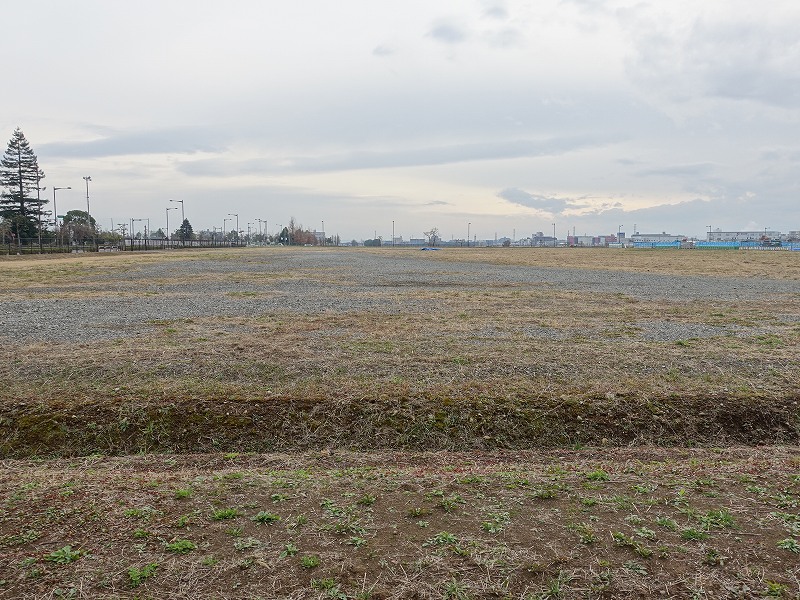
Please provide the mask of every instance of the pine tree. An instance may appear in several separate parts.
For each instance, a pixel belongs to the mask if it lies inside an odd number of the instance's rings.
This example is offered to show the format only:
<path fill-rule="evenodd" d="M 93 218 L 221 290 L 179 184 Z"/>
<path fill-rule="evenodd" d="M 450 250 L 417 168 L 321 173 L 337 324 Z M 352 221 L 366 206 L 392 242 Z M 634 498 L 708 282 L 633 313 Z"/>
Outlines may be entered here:
<path fill-rule="evenodd" d="M 44 172 L 39 168 L 37 158 L 20 128 L 16 128 L 0 163 L 0 184 L 5 190 L 0 197 L 0 215 L 11 223 L 11 230 L 18 239 L 36 237 L 42 213 L 42 206 L 49 201 L 37 198 L 40 182 L 44 177 Z"/>
<path fill-rule="evenodd" d="M 194 235 L 193 233 L 193 229 L 188 219 L 184 219 L 179 229 L 178 230 L 179 238 L 182 242 L 193 239 Z"/>

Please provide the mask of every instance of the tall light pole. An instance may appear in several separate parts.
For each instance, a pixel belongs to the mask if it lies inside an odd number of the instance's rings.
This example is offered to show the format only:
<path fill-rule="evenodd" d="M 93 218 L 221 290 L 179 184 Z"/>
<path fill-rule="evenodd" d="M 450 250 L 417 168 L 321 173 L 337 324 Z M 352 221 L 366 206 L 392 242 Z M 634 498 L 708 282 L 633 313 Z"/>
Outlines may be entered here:
<path fill-rule="evenodd" d="M 228 213 L 229 216 L 235 216 L 236 220 L 236 224 L 237 242 L 239 241 L 239 217 L 238 213 Z"/>
<path fill-rule="evenodd" d="M 177 210 L 177 207 L 167 207 L 166 210 L 166 241 L 170 241 L 171 237 L 169 225 L 169 211 L 172 210 Z"/>
<path fill-rule="evenodd" d="M 185 221 L 184 204 L 184 200 L 175 200 L 171 199 L 168 201 L 173 202 L 178 202 L 181 204 L 182 220 L 183 221 Z"/>
<path fill-rule="evenodd" d="M 223 221 L 223 230 L 222 228 L 223 241 L 225 240 L 226 234 L 225 235 L 226 229 L 226 224 L 228 220 L 233 220 L 231 219 L 224 218 Z"/>
<path fill-rule="evenodd" d="M 554 222 L 553 225 L 553 239 L 554 237 L 553 245 L 554 249 L 557 245 L 556 229 L 556 225 Z"/>
<path fill-rule="evenodd" d="M 708 240 L 710 243 L 711 239 L 711 235 L 712 227 L 711 225 L 707 225 L 708 231 Z"/>
<path fill-rule="evenodd" d="M 395 242 L 395 222 L 393 219 L 392 224 L 392 245 L 394 248 Z"/>
<path fill-rule="evenodd" d="M 85 180 L 86 184 L 86 190 L 87 212 L 87 219 L 90 215 L 89 192 L 89 182 L 92 181 L 91 176 L 84 176 L 83 179 Z"/>
<path fill-rule="evenodd" d="M 470 230 L 471 222 L 468 222 L 467 241 L 467 247 L 471 246 L 470 245 Z"/>
<path fill-rule="evenodd" d="M 621 231 L 622 225 L 619 225 L 618 228 L 617 242 L 619 243 L 620 241 L 621 235 Z"/>
<path fill-rule="evenodd" d="M 322 220 L 322 244 L 324 247 L 325 243 L 325 229 L 324 220 Z"/>
<path fill-rule="evenodd" d="M 87 224 L 92 228 L 93 236 L 94 240 L 94 227 L 91 227 L 91 220 L 89 202 L 89 182 L 92 181 L 91 176 L 84 176 L 83 178 L 86 183 L 86 190 L 87 212 Z"/>
<path fill-rule="evenodd" d="M 248 231 L 247 244 L 250 245 L 251 227 L 252 223 L 248 223 L 247 225 Z"/>

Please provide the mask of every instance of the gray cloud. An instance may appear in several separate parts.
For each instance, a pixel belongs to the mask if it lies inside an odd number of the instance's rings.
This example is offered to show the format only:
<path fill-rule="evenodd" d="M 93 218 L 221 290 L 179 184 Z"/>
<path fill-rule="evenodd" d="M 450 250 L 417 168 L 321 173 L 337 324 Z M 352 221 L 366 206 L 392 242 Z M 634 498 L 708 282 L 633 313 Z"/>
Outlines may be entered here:
<path fill-rule="evenodd" d="M 224 147 L 213 132 L 199 128 L 170 128 L 168 129 L 134 132 L 120 132 L 104 131 L 105 137 L 89 141 L 67 142 L 57 142 L 39 145 L 38 150 L 43 157 L 77 158 L 95 158 L 109 156 L 156 154 L 191 154 L 201 152 L 221 152 Z"/>
<path fill-rule="evenodd" d="M 372 54 L 379 57 L 389 56 L 395 53 L 394 49 L 388 46 L 384 45 L 378 45 L 373 49 Z"/>
<path fill-rule="evenodd" d="M 515 188 L 507 188 L 496 194 L 501 198 L 515 204 L 535 209 L 554 214 L 558 214 L 562 213 L 569 208 L 576 208 L 580 204 L 572 199 L 551 197 L 528 193 L 523 190 Z"/>
<path fill-rule="evenodd" d="M 503 20 L 507 19 L 510 15 L 504 5 L 498 4 L 492 4 L 486 8 L 484 12 L 484 16 L 492 19 Z"/>
<path fill-rule="evenodd" d="M 442 20 L 433 26 L 429 32 L 428 35 L 437 41 L 447 44 L 458 44 L 466 41 L 468 35 L 466 30 L 454 22 Z"/>
<path fill-rule="evenodd" d="M 193 175 L 222 176 L 236 176 L 255 173 L 268 174 L 295 172 L 322 172 L 439 165 L 475 161 L 558 155 L 583 148 L 607 144 L 611 140 L 597 136 L 576 136 L 538 140 L 516 140 L 431 147 L 426 147 L 392 151 L 366 151 L 320 156 L 296 156 L 279 159 L 258 159 L 246 161 L 228 161 L 213 159 L 182 162 L 179 167 L 182 172 Z"/>
<path fill-rule="evenodd" d="M 678 177 L 700 177 L 709 175 L 714 168 L 714 165 L 709 163 L 696 163 L 698 164 L 675 165 L 656 168 L 643 169 L 636 172 L 637 175 L 648 177 L 655 176 Z"/>
<path fill-rule="evenodd" d="M 621 21 L 632 35 L 635 50 L 628 63 L 629 72 L 634 80 L 650 89 L 654 88 L 675 101 L 686 102 L 699 96 L 755 101 L 786 108 L 796 108 L 800 102 L 800 47 L 797 43 L 798 19 L 755 19 L 745 11 L 737 12 L 734 8 L 716 17 L 697 15 L 687 26 L 684 20 L 666 15 L 655 15 L 641 5 L 634 10 L 620 11 L 626 17 Z"/>

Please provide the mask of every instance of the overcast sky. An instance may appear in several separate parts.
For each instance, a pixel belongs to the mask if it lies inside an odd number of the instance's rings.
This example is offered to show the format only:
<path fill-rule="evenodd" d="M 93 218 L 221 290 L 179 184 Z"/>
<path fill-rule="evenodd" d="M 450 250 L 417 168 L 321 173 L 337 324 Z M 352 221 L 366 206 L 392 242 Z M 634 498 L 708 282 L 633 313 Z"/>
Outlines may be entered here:
<path fill-rule="evenodd" d="M 272 233 L 292 216 L 305 227 L 356 239 L 395 234 L 407 239 L 435 226 L 446 240 L 473 235 L 480 239 L 544 232 L 591 234 L 641 231 L 704 236 L 709 225 L 724 230 L 800 230 L 800 1 L 670 0 L 403 1 L 145 0 L 30 0 L 4 4 L 1 42 L 4 67 L 0 144 L 21 127 L 46 173 L 47 196 L 54 186 L 74 188 L 58 192 L 58 213 L 86 207 L 84 176 L 90 174 L 90 210 L 103 228 L 134 218 L 150 218 L 152 230 L 163 226 L 169 199 L 182 199 L 195 230 L 222 226 L 227 213 L 238 213 L 240 230 L 262 218 Z"/>

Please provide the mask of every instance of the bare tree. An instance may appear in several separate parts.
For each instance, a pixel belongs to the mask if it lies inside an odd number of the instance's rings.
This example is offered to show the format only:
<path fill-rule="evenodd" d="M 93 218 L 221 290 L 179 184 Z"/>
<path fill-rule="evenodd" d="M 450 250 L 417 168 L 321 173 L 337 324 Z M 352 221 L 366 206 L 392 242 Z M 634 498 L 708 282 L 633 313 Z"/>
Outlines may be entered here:
<path fill-rule="evenodd" d="M 428 238 L 428 245 L 435 246 L 437 242 L 440 238 L 438 228 L 434 227 L 432 229 L 422 233 Z"/>

